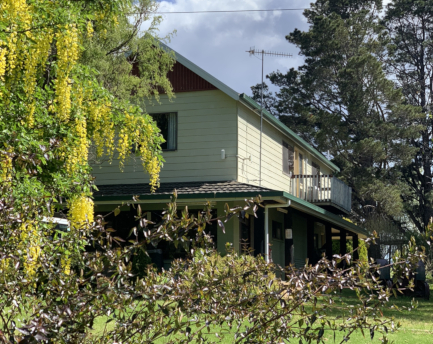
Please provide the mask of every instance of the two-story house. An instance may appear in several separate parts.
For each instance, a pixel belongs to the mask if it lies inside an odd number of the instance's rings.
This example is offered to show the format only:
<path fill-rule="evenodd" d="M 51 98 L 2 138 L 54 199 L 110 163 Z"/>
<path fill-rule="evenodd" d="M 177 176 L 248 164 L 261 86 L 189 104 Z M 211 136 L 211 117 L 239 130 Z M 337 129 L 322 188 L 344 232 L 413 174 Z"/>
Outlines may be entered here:
<path fill-rule="evenodd" d="M 332 241 L 339 240 L 342 253 L 346 248 L 346 241 L 351 239 L 356 248 L 360 236 L 367 235 L 363 229 L 345 220 L 340 216 L 351 212 L 351 189 L 333 175 L 340 169 L 268 112 L 264 110 L 261 117 L 260 106 L 244 94 L 239 94 L 176 52 L 176 63 L 169 75 L 177 97 L 170 101 L 162 94 L 160 103 L 146 104 L 146 111 L 154 117 L 166 140 L 163 154 L 166 161 L 160 175 L 161 186 L 154 194 L 150 193 L 147 176 L 133 160 L 126 164 L 124 172 L 120 172 L 115 164 L 95 166 L 93 171 L 99 191 L 95 193 L 96 212 L 104 214 L 123 201 L 131 201 L 133 195 L 139 195 L 142 209 L 148 213 L 148 218 L 156 221 L 175 188 L 178 192 L 179 207 L 187 205 L 191 212 L 202 210 L 204 202 L 209 201 L 215 206 L 216 216 L 224 215 L 224 205 L 244 205 L 244 199 L 261 195 L 264 202 L 258 213 L 258 218 L 251 217 L 241 220 L 232 218 L 226 225 L 225 233 L 215 225 L 210 228 L 219 251 L 224 251 L 227 242 L 232 243 L 236 249 L 241 249 L 242 243 L 246 241 L 256 254 L 261 254 L 284 267 L 290 263 L 302 267 L 307 259 L 314 264 L 324 251 L 329 258 L 332 254 Z M 126 235 L 134 224 L 134 211 L 125 205 L 120 215 L 109 219 L 120 235 Z M 182 254 L 168 245 L 161 248 L 165 261 Z"/>

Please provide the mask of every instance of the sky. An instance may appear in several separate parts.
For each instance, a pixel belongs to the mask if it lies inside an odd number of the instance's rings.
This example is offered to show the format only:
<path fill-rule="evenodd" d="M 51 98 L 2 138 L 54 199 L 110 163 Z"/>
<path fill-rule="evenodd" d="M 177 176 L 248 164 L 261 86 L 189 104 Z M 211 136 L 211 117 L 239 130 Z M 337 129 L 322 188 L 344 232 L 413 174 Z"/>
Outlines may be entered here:
<path fill-rule="evenodd" d="M 303 58 L 299 56 L 297 48 L 286 41 L 285 36 L 297 28 L 301 30 L 308 30 L 308 25 L 301 11 L 294 11 L 235 13 L 172 14 L 163 14 L 163 21 L 159 27 L 159 36 L 165 36 L 176 30 L 176 33 L 168 44 L 171 48 L 202 68 L 237 92 L 251 95 L 251 86 L 261 82 L 261 61 L 257 58 L 249 55 L 246 51 L 253 47 L 266 50 L 293 54 L 293 58 L 271 57 L 265 57 L 265 63 L 264 67 L 265 75 L 273 71 L 279 70 L 284 72 L 291 68 L 302 64 Z M 166 0 L 160 1 L 159 12 L 221 10 L 299 8 L 309 7 L 309 1 L 297 0 L 217 0 Z"/>
<path fill-rule="evenodd" d="M 251 56 L 246 52 L 252 47 L 265 50 L 293 54 L 292 58 L 270 57 L 265 57 L 264 71 L 265 75 L 277 70 L 284 72 L 293 67 L 298 67 L 303 64 L 303 58 L 296 47 L 286 41 L 285 37 L 296 28 L 305 31 L 309 29 L 302 10 L 292 11 L 229 13 L 171 14 L 163 14 L 163 21 L 159 27 L 159 36 L 165 36 L 177 31 L 168 44 L 171 48 L 202 68 L 237 92 L 251 95 L 250 87 L 261 82 L 261 61 L 257 57 Z M 311 0 L 157 0 L 159 4 L 159 12 L 205 11 L 214 10 L 242 10 L 296 8 L 308 8 Z M 267 83 L 273 92 L 279 89 L 271 86 L 268 79 Z M 383 0 L 385 5 L 392 0 Z"/>

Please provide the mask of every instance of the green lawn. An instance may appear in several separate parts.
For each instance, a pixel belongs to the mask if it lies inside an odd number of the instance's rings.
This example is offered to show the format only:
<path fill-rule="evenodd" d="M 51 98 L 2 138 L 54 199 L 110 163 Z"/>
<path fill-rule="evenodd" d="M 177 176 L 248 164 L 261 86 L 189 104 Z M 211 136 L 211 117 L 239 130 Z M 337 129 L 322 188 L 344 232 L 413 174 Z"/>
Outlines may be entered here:
<path fill-rule="evenodd" d="M 400 322 L 402 326 L 397 332 L 388 334 L 388 338 L 398 344 L 402 343 L 425 344 L 429 344 L 433 343 L 433 300 L 427 301 L 423 299 L 418 298 L 414 299 L 418 302 L 418 307 L 413 311 L 390 309 L 384 311 L 384 316 L 394 316 L 396 323 Z M 360 332 L 351 335 L 351 339 L 350 342 L 358 344 L 371 343 L 381 343 L 380 339 L 381 335 L 377 334 L 372 342 L 370 338 L 367 332 L 365 339 Z M 399 308 L 406 306 L 409 307 L 411 303 L 412 298 L 408 297 L 399 297 L 391 300 L 391 304 L 395 305 Z M 341 298 L 341 302 L 350 303 L 355 301 L 355 297 L 346 294 Z M 328 334 L 326 342 L 333 343 L 333 334 Z M 341 342 L 343 335 L 336 334 L 337 343 Z M 335 302 L 339 303 L 340 301 Z"/>
<path fill-rule="evenodd" d="M 416 299 L 419 304 L 417 309 L 411 311 L 392 309 L 384 311 L 384 316 L 394 316 L 396 323 L 399 322 L 403 325 L 396 333 L 389 333 L 388 338 L 398 344 L 402 343 L 425 344 L 433 344 L 433 300 L 428 301 L 421 299 Z M 372 342 L 368 332 L 365 339 L 360 332 L 351 335 L 349 343 L 363 344 L 366 343 L 381 343 L 381 336 L 378 332 Z M 400 297 L 390 302 L 400 308 L 404 306 L 410 306 L 411 298 L 407 297 Z M 341 298 L 336 298 L 336 304 L 343 302 L 349 304 L 356 301 L 355 296 L 349 293 L 344 293 Z M 221 331 L 225 333 L 222 343 L 230 344 L 234 342 L 234 331 L 231 332 L 227 327 Z M 326 343 L 334 343 L 334 336 L 332 332 L 324 334 Z M 102 319 L 95 324 L 95 332 L 102 331 L 104 324 L 104 320 Z M 209 335 L 211 341 L 217 339 L 214 334 L 217 330 L 221 334 L 220 329 L 214 328 Z M 336 338 L 336 343 L 340 343 L 343 338 L 343 333 L 337 333 Z M 168 339 L 164 338 L 154 342 L 160 344 L 166 343 Z"/>

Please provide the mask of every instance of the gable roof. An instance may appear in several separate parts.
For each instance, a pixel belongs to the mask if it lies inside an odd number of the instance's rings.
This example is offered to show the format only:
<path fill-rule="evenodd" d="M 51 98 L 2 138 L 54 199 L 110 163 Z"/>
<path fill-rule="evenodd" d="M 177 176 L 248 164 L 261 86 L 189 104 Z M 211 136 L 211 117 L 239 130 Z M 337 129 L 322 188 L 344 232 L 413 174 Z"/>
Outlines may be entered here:
<path fill-rule="evenodd" d="M 176 61 L 174 65 L 172 70 L 167 73 L 167 76 L 171 83 L 174 93 L 189 92 L 199 91 L 214 90 L 219 89 L 186 67 L 180 62 Z"/>
<path fill-rule="evenodd" d="M 169 53 L 173 53 L 177 62 L 178 62 L 220 90 L 233 99 L 241 102 L 257 110 L 260 110 L 260 106 L 251 98 L 244 94 L 245 93 L 240 94 L 189 60 L 160 41 L 161 47 Z M 294 141 L 319 160 L 334 171 L 340 172 L 340 168 L 330 161 L 321 153 L 314 148 L 280 121 L 266 110 L 263 108 L 263 116 L 266 121 L 275 126 Z"/>
<path fill-rule="evenodd" d="M 189 69 L 208 82 L 235 100 L 239 100 L 239 94 L 228 86 L 223 83 L 201 68 L 183 56 L 166 45 L 161 42 L 160 43 L 163 49 L 169 52 L 174 53 L 176 61 L 180 63 Z"/>

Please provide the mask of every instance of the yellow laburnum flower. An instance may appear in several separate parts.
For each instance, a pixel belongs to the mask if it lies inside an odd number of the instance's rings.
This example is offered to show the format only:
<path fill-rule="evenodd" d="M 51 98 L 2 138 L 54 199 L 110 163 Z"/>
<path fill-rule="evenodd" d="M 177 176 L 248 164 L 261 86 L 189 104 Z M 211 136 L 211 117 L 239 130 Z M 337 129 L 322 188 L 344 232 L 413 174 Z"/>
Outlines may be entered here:
<path fill-rule="evenodd" d="M 6 182 L 11 180 L 12 178 L 12 158 L 7 154 L 0 154 L 0 182 Z M 10 148 L 6 150 L 9 153 L 13 150 Z"/>
<path fill-rule="evenodd" d="M 94 220 L 94 204 L 92 200 L 84 195 L 77 196 L 69 201 L 69 208 L 68 217 L 70 224 L 71 230 L 78 229 L 82 228 L 86 223 L 92 223 Z"/>
<path fill-rule="evenodd" d="M 67 256 L 63 256 L 65 257 L 61 257 L 61 266 L 63 270 L 63 271 L 66 275 L 70 275 L 71 269 L 71 259 Z"/>
<path fill-rule="evenodd" d="M 4 48 L 0 48 L 0 80 L 2 81 L 4 80 L 4 76 L 6 71 L 6 56 L 7 50 Z"/>
<path fill-rule="evenodd" d="M 57 78 L 54 82 L 56 91 L 57 115 L 62 121 L 68 121 L 72 105 L 71 100 L 71 86 L 70 73 L 77 62 L 79 58 L 79 40 L 77 27 L 72 24 L 72 27 L 66 27 L 66 31 L 57 33 L 56 35 L 57 43 L 56 41 L 58 65 L 58 73 Z"/>
<path fill-rule="evenodd" d="M 91 38 L 92 37 L 94 32 L 93 25 L 91 21 L 88 21 L 87 24 L 87 34 L 88 38 Z"/>
<path fill-rule="evenodd" d="M 40 236 L 36 226 L 32 224 L 28 223 L 23 223 L 21 226 L 21 241 L 26 244 L 25 248 L 27 252 L 25 259 L 24 265 L 24 269 L 28 276 L 31 277 L 35 275 L 38 267 L 38 259 L 41 253 L 41 249 L 39 245 L 40 241 Z"/>

